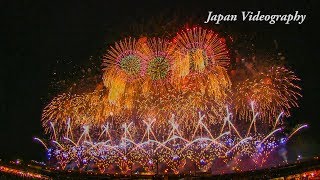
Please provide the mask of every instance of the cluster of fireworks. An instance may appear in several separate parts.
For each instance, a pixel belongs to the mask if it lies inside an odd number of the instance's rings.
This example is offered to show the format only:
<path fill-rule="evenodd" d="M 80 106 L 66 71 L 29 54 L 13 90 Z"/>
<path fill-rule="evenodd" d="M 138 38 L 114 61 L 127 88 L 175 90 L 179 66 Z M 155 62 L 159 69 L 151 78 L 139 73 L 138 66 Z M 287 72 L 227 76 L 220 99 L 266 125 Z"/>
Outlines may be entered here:
<path fill-rule="evenodd" d="M 259 68 L 246 68 L 250 75 L 241 75 L 241 70 L 227 72 L 230 61 L 226 41 L 213 31 L 196 27 L 179 32 L 171 41 L 160 38 L 149 38 L 143 37 L 139 39 L 127 38 L 117 43 L 108 50 L 103 60 L 103 83 L 97 85 L 94 91 L 80 94 L 64 93 L 54 98 L 45 108 L 43 112 L 43 125 L 47 133 L 51 135 L 52 140 L 49 147 L 39 139 L 57 162 L 58 166 L 64 169 L 76 168 L 80 169 L 95 168 L 103 172 L 113 173 L 118 172 L 125 173 L 142 168 L 144 172 L 172 172 L 176 173 L 185 172 L 190 164 L 195 164 L 197 168 L 207 172 L 215 161 L 220 160 L 227 164 L 232 164 L 233 168 L 246 169 L 241 166 L 241 161 L 246 157 L 250 158 L 255 167 L 260 166 L 265 162 L 269 154 L 277 147 L 288 140 L 292 135 L 305 126 L 301 126 L 288 136 L 282 133 L 281 120 L 282 116 L 290 116 L 290 108 L 296 107 L 300 88 L 295 84 L 299 79 L 289 70 L 283 66 L 259 66 Z M 276 138 L 282 134 L 282 138 Z"/>

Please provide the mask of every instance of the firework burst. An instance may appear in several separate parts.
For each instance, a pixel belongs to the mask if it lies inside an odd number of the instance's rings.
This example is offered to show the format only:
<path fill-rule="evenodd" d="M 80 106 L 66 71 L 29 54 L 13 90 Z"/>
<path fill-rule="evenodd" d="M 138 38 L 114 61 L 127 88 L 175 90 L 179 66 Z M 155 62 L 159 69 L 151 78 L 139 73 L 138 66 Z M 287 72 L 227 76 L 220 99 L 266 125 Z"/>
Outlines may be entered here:
<path fill-rule="evenodd" d="M 259 116 L 265 120 L 270 120 L 278 114 L 283 112 L 285 116 L 290 116 L 290 109 L 293 107 L 298 107 L 297 101 L 299 96 L 301 97 L 300 91 L 300 87 L 295 84 L 300 79 L 295 76 L 293 72 L 289 70 L 284 67 L 271 67 L 264 72 L 261 72 L 249 79 L 247 79 L 243 82 L 239 83 L 236 87 L 234 93 L 235 108 L 237 112 L 241 118 L 246 119 L 251 113 L 251 106 L 253 105 L 257 106 L 256 109 L 260 112 Z"/>
<path fill-rule="evenodd" d="M 194 27 L 194 28 L 179 32 L 173 40 L 176 44 L 177 51 L 176 52 L 176 58 L 180 61 L 177 65 L 175 72 L 177 76 L 182 77 L 186 76 L 191 72 L 201 72 L 207 68 L 215 66 L 228 66 L 229 62 L 228 51 L 225 43 L 225 39 L 218 37 L 218 34 L 210 30 L 203 29 L 199 27 Z"/>
<path fill-rule="evenodd" d="M 139 50 L 140 43 L 133 38 L 128 38 L 115 44 L 115 46 L 110 49 L 104 57 L 103 62 L 104 70 L 103 78 L 105 86 L 109 89 L 109 93 L 108 98 L 110 103 L 116 104 L 120 106 L 119 102 L 127 90 L 127 89 L 131 90 L 138 85 L 145 72 L 145 58 L 143 54 Z M 131 99 L 127 101 L 132 101 Z"/>
<path fill-rule="evenodd" d="M 194 28 L 185 30 L 177 34 L 173 41 L 177 44 L 175 46 L 176 50 L 174 55 L 176 59 L 173 68 L 173 84 L 179 89 L 183 91 L 201 92 L 203 94 L 207 93 L 210 96 L 214 96 L 216 100 L 222 100 L 226 98 L 226 95 L 231 84 L 230 80 L 224 67 L 228 66 L 229 62 L 228 52 L 224 38 L 219 38 L 217 34 L 212 31 L 200 28 L 199 26 Z"/>

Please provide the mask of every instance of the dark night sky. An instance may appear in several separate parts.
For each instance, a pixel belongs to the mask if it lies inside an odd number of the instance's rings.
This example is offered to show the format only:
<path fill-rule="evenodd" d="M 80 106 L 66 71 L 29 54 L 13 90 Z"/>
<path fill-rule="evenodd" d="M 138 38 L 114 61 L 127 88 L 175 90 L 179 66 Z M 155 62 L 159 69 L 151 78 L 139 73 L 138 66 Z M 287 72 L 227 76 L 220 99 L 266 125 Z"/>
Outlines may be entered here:
<path fill-rule="evenodd" d="M 131 3 L 119 1 L 113 4 L 106 0 L 101 3 L 71 3 L 57 4 L 52 1 L 42 2 L 22 1 L 15 3 L 11 1 L 2 1 L 0 5 L 2 9 L 1 13 L 4 18 L 1 29 L 5 38 L 1 40 L 3 52 L 1 60 L 0 103 L 0 158 L 7 159 L 19 158 L 28 159 L 44 159 L 44 149 L 37 143 L 32 140 L 33 136 L 44 137 L 40 119 L 42 109 L 51 97 L 52 91 L 51 83 L 53 71 L 62 72 L 73 71 L 72 66 L 86 64 L 91 56 L 98 61 L 102 51 L 109 43 L 130 33 L 132 25 L 141 24 L 152 21 L 152 17 L 162 16 L 162 22 L 171 21 L 173 17 L 179 16 L 180 19 L 186 19 L 186 22 L 180 22 L 183 26 L 191 16 L 194 23 L 202 25 L 207 15 L 207 10 L 212 10 L 218 13 L 235 13 L 240 14 L 240 10 L 258 10 L 271 13 L 293 13 L 296 9 L 302 14 L 307 14 L 307 20 L 301 25 L 294 24 L 288 25 L 281 23 L 272 26 L 266 23 L 255 23 L 241 22 L 224 24 L 217 28 L 223 27 L 228 32 L 238 32 L 250 34 L 254 33 L 263 40 L 270 39 L 266 43 L 272 44 L 273 40 L 277 40 L 281 49 L 285 54 L 289 63 L 292 68 L 302 80 L 301 85 L 303 89 L 303 97 L 300 101 L 301 108 L 295 110 L 292 117 L 287 120 L 297 123 L 310 123 L 310 128 L 302 132 L 289 146 L 293 146 L 291 154 L 300 153 L 307 155 L 320 153 L 320 137 L 318 133 L 320 118 L 320 111 L 318 107 L 320 101 L 319 64 L 319 58 L 315 56 L 318 50 L 318 45 L 315 25 L 318 21 L 315 10 L 315 2 L 305 1 L 282 3 L 267 1 L 263 3 L 259 1 L 244 3 L 237 3 L 225 1 L 216 2 L 213 0 L 206 2 L 197 1 L 186 3 L 182 1 L 167 3 L 163 1 Z M 146 27 L 147 32 L 160 30 Z"/>

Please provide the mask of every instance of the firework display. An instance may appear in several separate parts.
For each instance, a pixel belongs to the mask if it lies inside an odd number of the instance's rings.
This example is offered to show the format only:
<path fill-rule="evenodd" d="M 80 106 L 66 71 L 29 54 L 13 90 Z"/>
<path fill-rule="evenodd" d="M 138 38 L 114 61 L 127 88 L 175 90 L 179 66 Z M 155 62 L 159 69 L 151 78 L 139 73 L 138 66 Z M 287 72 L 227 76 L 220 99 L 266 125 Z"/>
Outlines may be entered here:
<path fill-rule="evenodd" d="M 228 168 L 244 170 L 263 166 L 271 153 L 284 144 L 298 131 L 307 125 L 301 125 L 290 134 L 285 134 L 282 118 L 290 116 L 290 108 L 298 106 L 297 102 L 300 95 L 300 87 L 296 84 L 299 79 L 293 72 L 283 66 L 263 66 L 251 77 L 234 80 L 229 73 L 230 57 L 225 39 L 219 36 L 216 32 L 198 27 L 181 31 L 171 40 L 156 37 L 150 38 L 143 37 L 139 39 L 127 38 L 118 42 L 107 51 L 103 58 L 103 87 L 99 83 L 93 91 L 78 94 L 72 93 L 64 93 L 54 98 L 43 110 L 42 121 L 46 133 L 50 135 L 51 141 L 47 143 L 37 138 L 46 148 L 50 159 L 55 162 L 56 166 L 63 169 L 97 170 L 103 173 L 121 173 L 126 174 L 132 172 L 159 173 L 183 173 L 195 168 L 205 172 L 213 172 L 213 166 L 218 163 L 223 163 Z"/>

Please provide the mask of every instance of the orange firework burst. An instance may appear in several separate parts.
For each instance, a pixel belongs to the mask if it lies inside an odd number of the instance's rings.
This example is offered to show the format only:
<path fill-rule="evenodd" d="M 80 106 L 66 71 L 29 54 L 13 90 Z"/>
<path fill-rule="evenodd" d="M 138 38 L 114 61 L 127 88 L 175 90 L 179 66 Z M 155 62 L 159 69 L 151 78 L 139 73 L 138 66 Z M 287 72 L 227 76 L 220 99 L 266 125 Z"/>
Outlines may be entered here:
<path fill-rule="evenodd" d="M 42 122 L 46 132 L 50 132 L 54 126 L 58 131 L 62 130 L 65 126 L 70 125 L 70 126 L 80 128 L 85 125 L 93 125 L 99 127 L 105 124 L 109 121 L 116 123 L 121 123 L 129 121 L 130 118 L 132 118 L 132 112 L 127 109 L 121 109 L 113 104 L 109 103 L 107 90 L 103 89 L 97 89 L 92 92 L 84 93 L 79 95 L 67 93 L 64 93 L 56 97 L 44 108 L 42 116 Z"/>
<path fill-rule="evenodd" d="M 104 69 L 104 73 L 103 78 L 105 86 L 109 89 L 108 96 L 109 102 L 120 106 L 119 102 L 127 90 L 134 91 L 135 85 L 140 83 L 140 81 L 145 71 L 145 58 L 143 54 L 139 50 L 139 45 L 138 41 L 133 38 L 128 38 L 115 44 L 115 46 L 110 49 L 104 57 L 103 63 Z M 128 107 L 132 107 L 132 104 L 128 103 Z M 127 102 L 132 102 L 132 100 L 128 100 Z M 130 97 L 127 96 L 126 99 Z"/>
<path fill-rule="evenodd" d="M 43 117 L 45 125 L 48 121 L 66 124 L 68 119 L 77 119 L 72 122 L 81 125 L 90 124 L 101 125 L 112 118 L 117 120 L 123 122 L 131 118 L 137 119 L 154 117 L 159 122 L 167 122 L 170 118 L 172 114 L 176 114 L 183 121 L 189 126 L 193 126 L 190 120 L 197 117 L 200 111 L 211 117 L 209 124 L 215 122 L 217 115 L 223 116 L 227 97 L 231 84 L 225 68 L 229 60 L 224 39 L 218 37 L 214 32 L 198 28 L 193 28 L 177 35 L 171 44 L 167 39 L 157 38 L 141 38 L 137 40 L 133 38 L 127 38 L 117 43 L 108 50 L 103 60 L 104 71 L 103 76 L 103 81 L 106 88 L 100 91 L 96 90 L 91 93 L 84 93 L 80 95 L 68 95 L 69 99 L 59 97 L 55 99 L 45 108 Z M 134 113 L 136 117 L 132 117 Z"/>
<path fill-rule="evenodd" d="M 250 115 L 251 111 L 250 103 L 254 103 L 256 109 L 262 119 L 269 120 L 276 116 L 277 114 L 282 113 L 287 116 L 290 116 L 290 112 L 289 110 L 293 107 L 298 107 L 297 100 L 301 96 L 299 92 L 301 88 L 295 84 L 300 79 L 295 76 L 293 72 L 289 70 L 284 67 L 271 67 L 265 72 L 261 72 L 251 78 L 244 81 L 238 84 L 235 89 L 234 94 L 234 98 L 235 108 L 238 115 L 242 118 L 246 119 Z"/>
<path fill-rule="evenodd" d="M 171 78 L 172 70 L 172 64 L 175 62 L 172 55 L 173 51 L 173 46 L 168 40 L 160 38 L 150 38 L 143 44 L 141 49 L 147 58 L 146 65 L 146 75 L 144 80 L 143 89 L 143 94 L 154 93 L 159 93 L 157 92 L 166 93 L 170 85 L 168 83 Z"/>
<path fill-rule="evenodd" d="M 45 131 L 48 132 L 50 131 L 52 126 L 57 125 L 59 130 L 61 127 L 66 125 L 69 119 L 73 119 L 77 120 L 76 116 L 78 116 L 78 111 L 74 110 L 76 109 L 80 109 L 81 105 L 80 106 L 81 98 L 81 97 L 74 95 L 69 94 L 71 93 L 64 93 L 56 97 L 44 108 L 42 116 L 42 122 L 44 126 L 45 127 L 46 127 Z M 75 121 L 74 123 L 80 123 Z"/>
<path fill-rule="evenodd" d="M 197 123 L 193 120 L 199 118 L 199 112 L 210 118 L 203 119 L 205 123 L 210 125 L 220 123 L 222 118 L 226 113 L 225 105 L 220 101 L 216 101 L 213 96 L 208 96 L 201 94 L 201 92 L 188 93 L 176 91 L 171 88 L 167 96 L 155 95 L 151 96 L 141 99 L 139 108 L 138 109 L 141 115 L 141 119 L 146 119 L 150 118 L 156 120 L 155 124 L 160 127 L 168 124 L 173 114 L 178 120 L 181 129 L 189 130 L 193 130 L 195 127 L 195 123 Z"/>
<path fill-rule="evenodd" d="M 73 127 L 89 126 L 100 127 L 110 122 L 119 125 L 133 121 L 138 124 L 148 120 L 156 120 L 155 124 L 160 128 L 156 131 L 162 131 L 162 127 L 168 126 L 172 115 L 176 116 L 182 129 L 189 131 L 193 129 L 200 113 L 205 115 L 204 122 L 210 126 L 214 126 L 222 121 L 227 112 L 225 107 L 231 104 L 240 119 L 250 119 L 252 114 L 250 103 L 254 102 L 261 119 L 267 120 L 274 119 L 274 116 L 282 112 L 287 116 L 291 107 L 296 107 L 300 88 L 294 84 L 298 79 L 292 72 L 282 67 L 273 67 L 269 69 L 264 66 L 253 77 L 243 81 L 245 75 L 240 77 L 234 89 L 226 69 L 229 63 L 228 51 L 225 40 L 212 31 L 197 27 L 180 32 L 172 41 L 160 38 L 141 38 L 137 40 L 133 38 L 127 38 L 118 42 L 108 50 L 103 59 L 103 86 L 99 84 L 94 91 L 76 94 L 67 93 L 60 95 L 53 99 L 43 112 L 42 121 L 47 133 L 54 126 L 59 130 L 71 121 Z"/>
<path fill-rule="evenodd" d="M 183 31 L 176 36 L 173 41 L 176 42 L 176 46 L 177 50 L 175 54 L 177 61 L 175 68 L 175 75 L 179 77 L 183 77 L 187 75 L 191 72 L 201 72 L 209 67 L 220 66 L 228 66 L 229 62 L 228 51 L 226 46 L 225 39 L 219 38 L 217 34 L 210 30 L 203 29 L 199 27 L 194 27 L 194 28 Z"/>
<path fill-rule="evenodd" d="M 229 65 L 229 60 L 228 53 L 224 38 L 219 38 L 217 34 L 212 31 L 203 29 L 199 27 L 194 27 L 196 28 L 188 29 L 180 33 L 174 38 L 174 42 L 176 42 L 175 61 L 173 68 L 173 84 L 179 89 L 183 91 L 201 92 L 203 95 L 206 94 L 210 96 L 214 96 L 215 100 L 219 100 L 225 101 L 226 96 L 231 85 L 229 77 L 224 67 Z"/>

